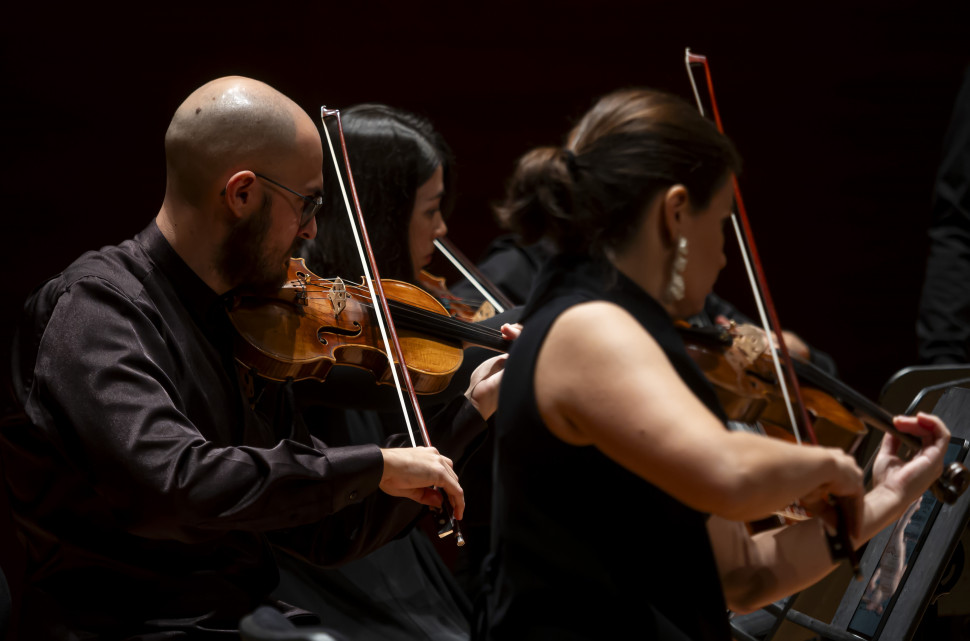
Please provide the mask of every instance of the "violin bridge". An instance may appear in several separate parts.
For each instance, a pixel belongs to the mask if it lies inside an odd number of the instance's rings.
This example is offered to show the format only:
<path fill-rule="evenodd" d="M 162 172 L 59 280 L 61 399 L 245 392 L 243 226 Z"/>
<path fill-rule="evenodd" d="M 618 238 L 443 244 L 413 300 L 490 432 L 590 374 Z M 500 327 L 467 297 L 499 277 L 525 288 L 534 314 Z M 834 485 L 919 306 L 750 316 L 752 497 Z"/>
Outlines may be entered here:
<path fill-rule="evenodd" d="M 754 363 L 761 355 L 767 351 L 768 344 L 763 332 L 759 329 L 750 325 L 737 325 L 732 321 L 732 325 L 730 330 L 734 338 L 734 345 L 737 349 L 738 353 L 748 362 L 742 362 L 742 367 L 747 367 Z"/>
<path fill-rule="evenodd" d="M 472 318 L 471 322 L 477 322 L 491 318 L 496 315 L 496 311 L 493 305 L 488 301 L 484 301 L 476 312 Z"/>
<path fill-rule="evenodd" d="M 338 316 L 346 308 L 347 292 L 346 287 L 341 278 L 337 277 L 334 281 L 328 294 L 328 297 L 331 302 L 332 308 L 335 316 Z"/>
<path fill-rule="evenodd" d="M 297 278 L 294 289 L 294 303 L 303 306 L 309 306 L 309 301 L 307 288 L 307 284 L 309 280 L 309 274 L 298 270 L 296 273 Z"/>

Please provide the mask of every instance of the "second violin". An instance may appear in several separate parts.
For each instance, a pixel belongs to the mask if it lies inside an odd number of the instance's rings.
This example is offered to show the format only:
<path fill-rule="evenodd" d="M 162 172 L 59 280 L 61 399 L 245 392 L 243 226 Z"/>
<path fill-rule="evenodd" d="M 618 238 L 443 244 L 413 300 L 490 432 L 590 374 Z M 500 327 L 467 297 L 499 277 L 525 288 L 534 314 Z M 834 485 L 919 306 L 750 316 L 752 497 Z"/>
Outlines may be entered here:
<path fill-rule="evenodd" d="M 733 331 L 723 327 L 697 328 L 681 326 L 680 330 L 689 353 L 711 382 L 730 420 L 737 422 L 758 425 L 768 435 L 795 442 L 797 427 L 792 425 L 785 410 L 779 385 L 769 356 L 757 332 Z M 840 381 L 806 362 L 794 360 L 795 370 L 801 380 L 803 400 L 816 432 L 819 444 L 853 452 L 861 438 L 868 433 L 867 425 L 884 432 L 893 433 L 910 452 L 918 451 L 921 445 L 913 438 L 896 430 L 889 413 Z M 936 497 L 946 503 L 954 503 L 970 485 L 970 472 L 961 464 L 953 463 L 946 467 L 931 489 Z"/>

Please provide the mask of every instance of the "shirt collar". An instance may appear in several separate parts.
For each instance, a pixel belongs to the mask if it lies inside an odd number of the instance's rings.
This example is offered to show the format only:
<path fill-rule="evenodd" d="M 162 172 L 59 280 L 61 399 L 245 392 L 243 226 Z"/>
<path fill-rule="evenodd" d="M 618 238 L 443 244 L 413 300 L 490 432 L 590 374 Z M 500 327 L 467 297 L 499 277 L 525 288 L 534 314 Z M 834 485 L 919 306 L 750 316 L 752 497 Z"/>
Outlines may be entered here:
<path fill-rule="evenodd" d="M 179 299 L 200 326 L 206 326 L 213 306 L 225 306 L 225 296 L 220 296 L 205 283 L 184 261 L 165 238 L 154 220 L 134 238 L 143 247 L 151 260 L 165 275 L 172 285 Z"/>

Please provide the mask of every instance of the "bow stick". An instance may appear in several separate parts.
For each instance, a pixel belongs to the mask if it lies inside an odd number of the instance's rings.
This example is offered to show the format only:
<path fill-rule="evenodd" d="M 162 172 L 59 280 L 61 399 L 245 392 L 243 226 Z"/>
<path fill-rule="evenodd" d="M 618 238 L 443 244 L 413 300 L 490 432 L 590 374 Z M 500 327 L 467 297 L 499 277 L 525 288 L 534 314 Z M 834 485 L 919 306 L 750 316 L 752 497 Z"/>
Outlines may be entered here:
<path fill-rule="evenodd" d="M 744 235 L 732 211 L 732 219 L 742 254 L 765 330 L 779 382 L 785 391 L 785 380 L 780 374 L 779 358 L 773 345 L 774 336 L 768 330 L 765 307 L 773 320 L 784 360 L 802 409 L 812 442 L 817 444 L 801 395 L 798 380 L 803 377 L 809 384 L 816 385 L 867 418 L 867 424 L 894 435 L 911 454 L 919 450 L 920 442 L 910 435 L 900 432 L 893 424 L 893 417 L 882 408 L 869 401 L 841 382 L 808 363 L 797 362 L 790 358 L 763 274 L 740 193 L 737 178 L 733 179 L 737 208 L 744 226 Z M 954 503 L 970 485 L 970 472 L 960 463 L 954 462 L 947 466 L 930 489 L 937 499 L 948 504 Z M 723 127 L 715 100 L 710 70 L 705 56 L 693 54 L 688 47 L 686 51 L 686 62 L 688 74 L 700 113 L 704 116 L 704 110 L 691 65 L 704 66 L 711 107 L 717 128 L 723 134 Z M 757 269 L 761 286 L 757 287 L 752 271 L 752 263 Z M 789 404 L 789 414 L 795 426 L 788 396 L 784 393 L 786 404 Z M 764 307 L 758 295 L 759 290 L 766 300 Z M 750 250 L 753 259 L 749 260 L 746 248 Z M 796 429 L 795 436 L 800 443 Z"/>
<path fill-rule="evenodd" d="M 811 443 L 817 444 L 817 440 L 803 400 L 792 360 L 783 336 L 780 323 L 769 290 L 741 194 L 737 177 L 732 176 L 736 208 L 732 213 L 731 218 L 761 321 L 769 344 L 769 348 L 797 440 L 800 445 L 799 426 L 803 428 Z M 700 113 L 706 116 L 693 73 L 693 65 L 703 66 L 705 73 L 712 114 L 718 131 L 724 134 L 724 129 L 716 103 L 710 70 L 706 56 L 692 53 L 688 47 L 685 58 L 688 74 Z M 788 390 L 789 383 L 800 409 L 801 421 L 797 421 Z M 775 345 L 776 336 L 778 344 L 777 351 Z M 787 374 L 782 375 L 782 367 Z"/>
<path fill-rule="evenodd" d="M 433 240 L 435 246 L 453 265 L 485 298 L 493 307 L 498 314 L 514 306 L 512 302 L 472 264 L 464 254 L 446 237 Z"/>
<path fill-rule="evenodd" d="M 801 442 L 798 437 L 799 425 L 803 426 L 811 444 L 818 444 L 806 406 L 803 400 L 793 362 L 782 334 L 782 329 L 769 290 L 743 202 L 737 177 L 732 176 L 736 208 L 731 217 L 759 313 L 761 317 L 778 378 L 797 440 Z M 702 66 L 705 73 L 712 114 L 718 131 L 724 135 L 724 129 L 717 107 L 709 65 L 706 56 L 693 54 L 688 47 L 685 52 L 685 64 L 700 114 L 704 115 L 704 109 L 693 73 L 693 66 Z M 840 522 L 836 532 L 843 550 L 847 553 L 850 564 L 857 579 L 861 579 L 858 556 L 849 539 L 848 533 L 841 526 L 845 519 L 843 509 L 836 503 L 835 508 Z M 796 421 L 786 381 L 787 379 L 800 411 L 800 421 Z M 784 366 L 784 375 L 778 357 L 779 353 Z M 773 345 L 777 337 L 778 349 Z"/>
<path fill-rule="evenodd" d="M 424 444 L 430 447 L 431 441 L 410 375 L 408 371 L 388 303 L 383 288 L 353 179 L 339 110 L 323 107 L 320 112 L 323 128 L 339 185 L 364 272 L 364 279 L 373 301 L 377 302 L 375 314 L 388 357 L 391 361 L 391 372 L 398 395 L 407 430 L 414 448 L 417 444 L 410 417 L 412 413 L 419 429 Z M 441 489 L 443 518 L 439 520 L 439 537 L 443 538 L 454 532 L 458 546 L 464 546 L 464 540 L 459 523 L 454 517 L 447 495 Z M 335 118 L 347 183 L 346 187 L 341 175 L 340 166 L 327 124 L 327 118 Z M 353 202 L 352 208 L 347 193 L 348 186 Z M 397 368 L 393 366 L 396 359 L 400 369 L 400 379 Z M 410 409 L 404 394 L 406 388 Z M 402 390 L 401 379 L 405 382 Z"/>

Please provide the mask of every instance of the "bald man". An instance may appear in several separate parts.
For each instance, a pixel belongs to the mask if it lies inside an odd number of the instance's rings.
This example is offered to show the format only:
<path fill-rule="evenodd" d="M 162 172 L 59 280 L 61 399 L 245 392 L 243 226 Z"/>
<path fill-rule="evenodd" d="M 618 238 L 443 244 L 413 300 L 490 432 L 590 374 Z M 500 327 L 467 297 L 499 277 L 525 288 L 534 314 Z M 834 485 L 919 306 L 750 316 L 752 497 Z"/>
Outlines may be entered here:
<path fill-rule="evenodd" d="M 432 485 L 445 489 L 459 518 L 465 506 L 451 460 L 428 448 L 380 448 L 375 445 L 331 448 L 311 437 L 301 423 L 271 424 L 252 411 L 242 395 L 232 357 L 232 329 L 225 312 L 228 299 L 238 289 L 275 290 L 283 283 L 294 247 L 315 235 L 322 183 L 322 151 L 318 130 L 304 111 L 273 88 L 248 78 L 216 79 L 193 92 L 178 109 L 166 134 L 167 186 L 157 217 L 132 240 L 85 254 L 27 300 L 12 359 L 15 390 L 28 420 L 0 431 L 0 446 L 19 534 L 27 548 L 27 574 L 20 637 L 25 639 L 226 638 L 213 631 L 235 629 L 241 616 L 261 605 L 278 580 L 267 534 L 316 562 L 330 564 L 361 556 L 397 535 L 415 516 L 416 502 L 440 504 Z"/>

